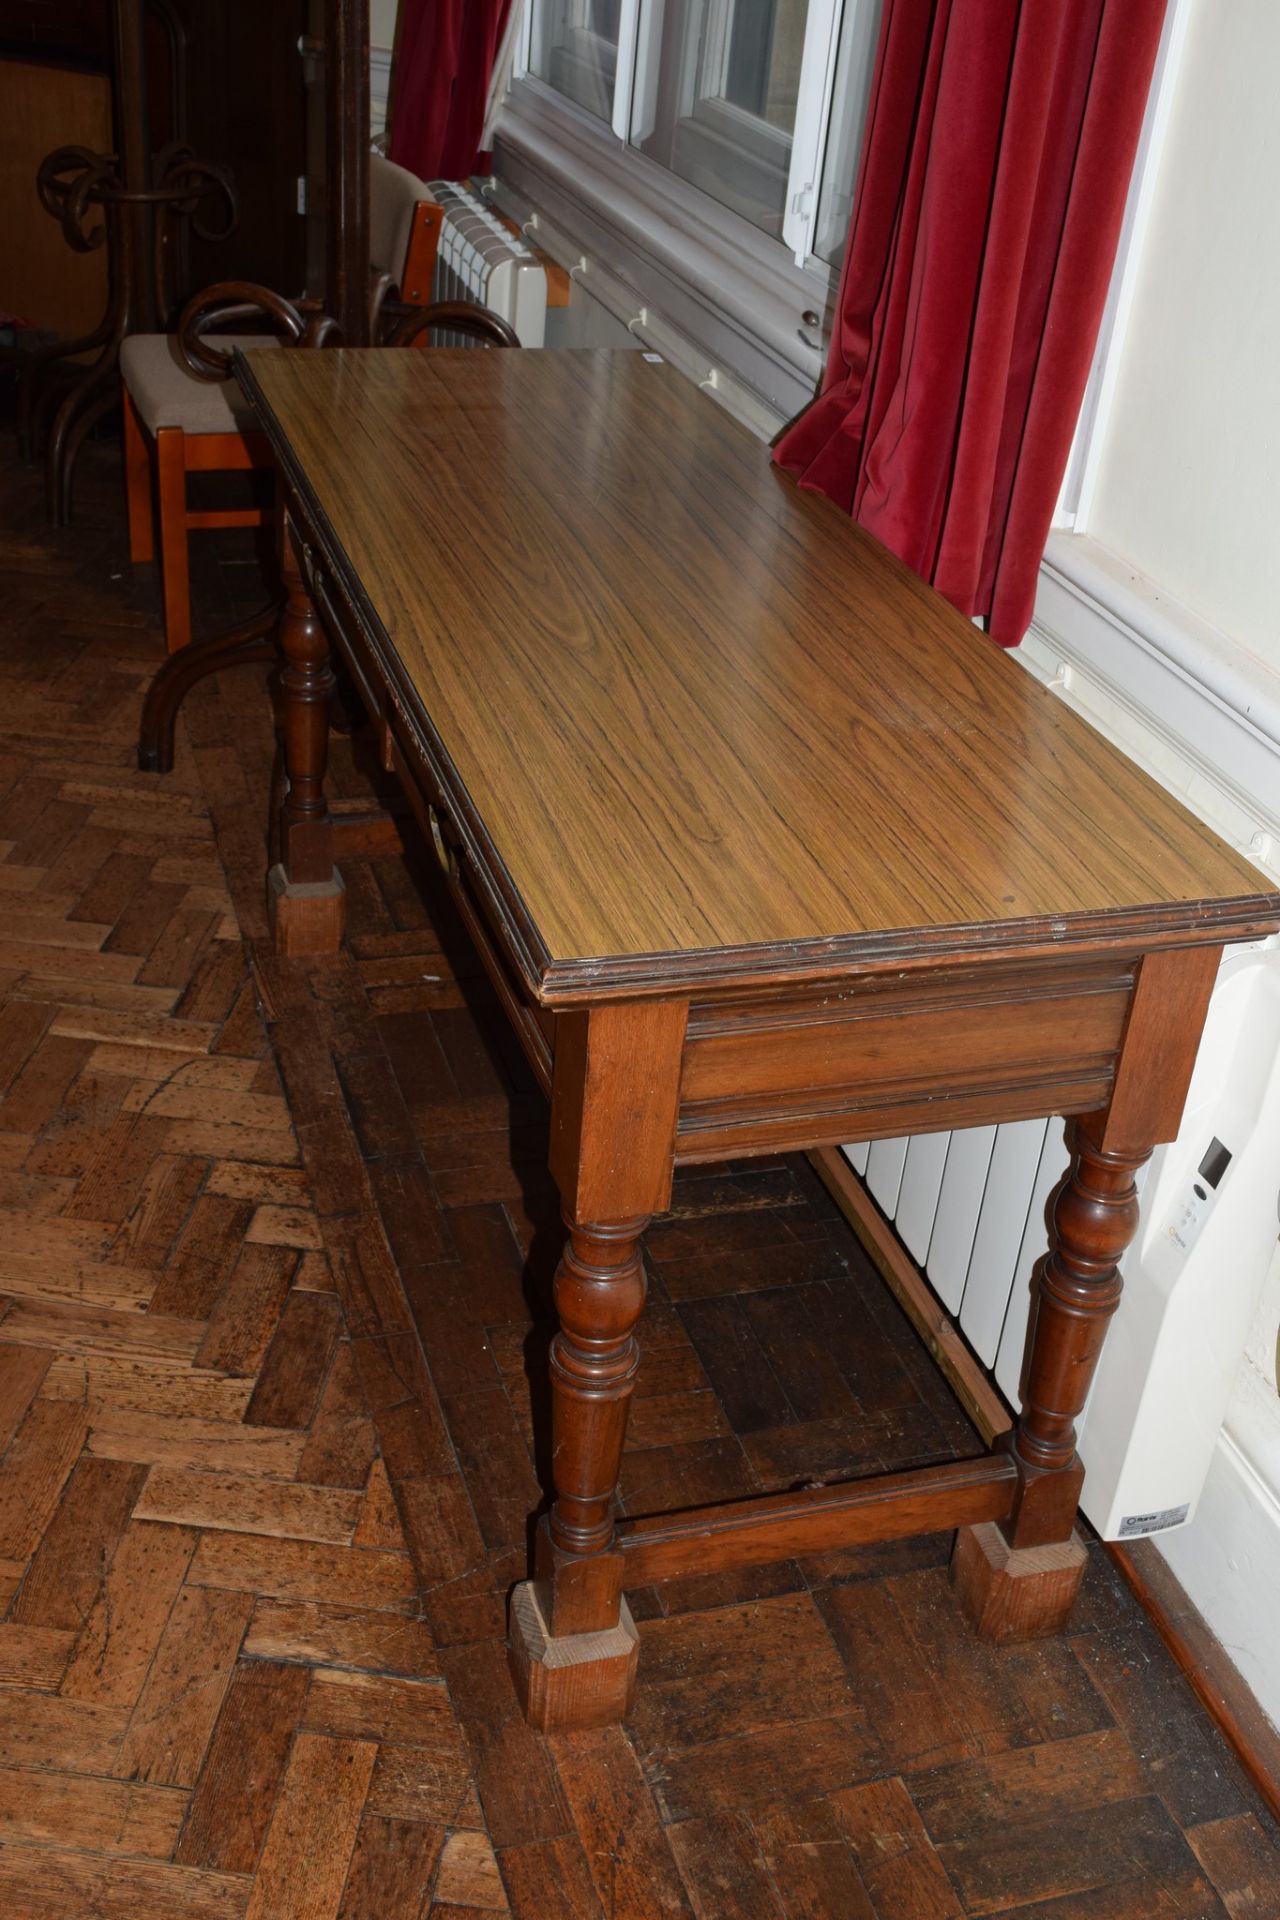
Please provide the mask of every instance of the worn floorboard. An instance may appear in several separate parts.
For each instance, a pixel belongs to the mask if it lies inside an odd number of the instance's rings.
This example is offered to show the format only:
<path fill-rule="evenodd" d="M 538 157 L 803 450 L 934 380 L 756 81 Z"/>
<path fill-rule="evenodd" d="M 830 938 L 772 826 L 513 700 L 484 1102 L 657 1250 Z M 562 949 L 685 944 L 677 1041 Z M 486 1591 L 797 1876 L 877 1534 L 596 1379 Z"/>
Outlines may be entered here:
<path fill-rule="evenodd" d="M 48 532 L 33 471 L 0 467 L 0 1911 L 22 1920 L 81 1913 L 371 1920 L 512 1913 L 524 1920 L 942 1920 L 989 1913 L 1057 1920 L 1280 1916 L 1278 1833 L 1103 1555 L 1097 1554 L 1069 1637 L 1004 1651 L 981 1646 L 961 1624 L 946 1586 L 947 1540 L 932 1539 L 672 1583 L 631 1596 L 642 1637 L 642 1691 L 627 1727 L 547 1742 L 520 1721 L 502 1653 L 504 1604 L 546 1485 L 548 1300 L 561 1231 L 544 1164 L 547 1112 L 429 867 L 409 856 L 348 862 L 349 940 L 332 963 L 279 962 L 265 945 L 263 823 L 273 735 L 261 671 L 230 674 L 191 695 L 172 776 L 139 776 L 131 760 L 142 687 L 162 656 L 152 578 L 127 564 L 116 449 L 85 450 L 72 531 Z M 648 1243 L 651 1295 L 622 1496 L 635 1513 L 978 1450 L 974 1435 L 804 1164 L 774 1159 L 686 1174 Z M 197 620 L 205 631 L 254 610 L 262 579 L 241 536 L 197 538 Z M 339 800 L 368 799 L 359 752 L 339 741 L 331 783 Z"/>

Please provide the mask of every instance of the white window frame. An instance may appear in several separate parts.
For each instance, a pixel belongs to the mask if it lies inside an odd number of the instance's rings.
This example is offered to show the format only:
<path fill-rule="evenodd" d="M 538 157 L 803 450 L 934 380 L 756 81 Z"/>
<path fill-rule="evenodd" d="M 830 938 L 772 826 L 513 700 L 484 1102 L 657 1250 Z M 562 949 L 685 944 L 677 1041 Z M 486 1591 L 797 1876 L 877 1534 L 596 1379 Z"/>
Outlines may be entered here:
<path fill-rule="evenodd" d="M 710 0 L 703 66 L 706 77 L 714 76 L 721 92 L 727 80 L 731 42 L 731 32 L 735 0 Z M 688 71 L 692 72 L 694 63 L 688 63 Z M 686 106 L 683 111 L 690 111 L 692 106 Z"/>
<path fill-rule="evenodd" d="M 837 275 L 811 251 L 839 46 L 840 0 L 810 0 L 781 242 L 769 236 L 627 144 L 633 118 L 640 125 L 655 89 L 662 0 L 622 0 L 612 128 L 582 111 L 531 75 L 532 6 L 525 0 L 511 90 L 498 127 L 499 176 L 510 175 L 516 202 L 551 204 L 551 217 L 561 231 L 600 241 L 601 264 L 634 290 L 641 305 L 653 302 L 754 391 L 782 418 L 795 413 L 812 394 L 823 363 L 822 319 L 829 316 Z M 1109 293 L 1054 523 L 1057 532 L 1086 534 L 1097 485 L 1179 72 L 1195 0 L 1170 0 Z"/>
<path fill-rule="evenodd" d="M 818 190 L 831 106 L 840 24 L 845 7 L 874 5 L 877 0 L 809 0 L 799 79 L 795 123 L 791 137 L 781 239 L 797 266 L 830 278 L 826 263 L 813 259 L 811 248 Z M 627 148 L 651 111 L 663 22 L 663 0 L 622 0 L 610 127 L 615 138 Z M 538 88 L 572 115 L 576 104 L 541 82 L 532 71 L 533 0 L 525 0 L 524 19 L 513 71 L 515 86 Z M 733 0 L 712 0 L 711 37 L 727 62 Z M 718 102 L 727 124 L 735 111 Z M 694 187 L 687 188 L 701 200 L 712 199 Z M 692 76 L 697 62 L 685 61 L 685 71 Z M 779 147 L 788 138 L 778 133 Z M 741 114 L 754 124 L 757 116 Z"/>
<path fill-rule="evenodd" d="M 811 261 L 813 236 L 817 214 L 817 200 L 833 98 L 833 90 L 844 4 L 855 6 L 867 4 L 865 0 L 810 0 L 800 74 L 782 238 L 791 249 L 799 266 Z"/>
<path fill-rule="evenodd" d="M 617 45 L 592 30 L 586 23 L 590 10 L 589 0 L 575 0 L 571 11 L 580 17 L 580 23 L 571 20 L 565 23 L 574 45 L 599 49 L 596 62 L 603 76 L 611 63 L 613 67 L 613 96 L 608 119 L 616 126 L 618 111 L 617 103 L 623 94 L 623 40 L 630 32 L 630 18 L 639 0 L 623 0 L 620 15 L 619 41 Z M 524 10 L 513 66 L 513 80 L 533 77 L 533 6 L 530 0 L 523 0 Z M 559 46 L 567 48 L 567 42 L 558 42 Z"/>
<path fill-rule="evenodd" d="M 628 137 L 632 101 L 639 55 L 642 24 L 642 0 L 622 0 L 620 15 L 612 122 L 612 131 L 624 143 Z M 528 13 L 532 18 L 533 0 L 525 0 Z"/>

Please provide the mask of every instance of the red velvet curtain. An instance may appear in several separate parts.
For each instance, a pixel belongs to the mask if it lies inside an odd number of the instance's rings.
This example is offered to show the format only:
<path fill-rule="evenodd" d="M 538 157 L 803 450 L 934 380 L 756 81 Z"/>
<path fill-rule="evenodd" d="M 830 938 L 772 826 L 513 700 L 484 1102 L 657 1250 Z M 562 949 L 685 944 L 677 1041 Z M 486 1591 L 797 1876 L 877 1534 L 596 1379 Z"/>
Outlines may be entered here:
<path fill-rule="evenodd" d="M 776 444 L 777 461 L 838 503 L 967 614 L 987 615 L 994 639 L 1016 646 L 1030 622 L 1038 572 L 1096 342 L 1165 8 L 1165 0 L 886 0 L 829 363 L 819 397 Z"/>
<path fill-rule="evenodd" d="M 460 180 L 480 170 L 479 141 L 483 127 L 490 76 L 511 0 L 401 0 L 391 121 L 390 158 L 425 179 Z"/>

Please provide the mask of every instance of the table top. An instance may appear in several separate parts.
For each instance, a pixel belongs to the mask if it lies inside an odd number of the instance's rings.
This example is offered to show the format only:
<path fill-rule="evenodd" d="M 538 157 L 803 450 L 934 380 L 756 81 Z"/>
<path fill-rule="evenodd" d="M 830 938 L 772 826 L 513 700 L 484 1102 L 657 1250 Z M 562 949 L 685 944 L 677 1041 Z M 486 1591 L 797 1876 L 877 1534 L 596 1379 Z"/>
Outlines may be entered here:
<path fill-rule="evenodd" d="M 1254 869 L 830 503 L 771 467 L 766 449 L 674 369 L 635 352 L 383 350 L 252 353 L 237 362 L 284 469 L 461 819 L 477 866 L 516 929 L 517 958 L 539 998 L 769 977 L 774 980 L 987 957 L 1246 937 L 1280 926 L 1280 898 Z"/>

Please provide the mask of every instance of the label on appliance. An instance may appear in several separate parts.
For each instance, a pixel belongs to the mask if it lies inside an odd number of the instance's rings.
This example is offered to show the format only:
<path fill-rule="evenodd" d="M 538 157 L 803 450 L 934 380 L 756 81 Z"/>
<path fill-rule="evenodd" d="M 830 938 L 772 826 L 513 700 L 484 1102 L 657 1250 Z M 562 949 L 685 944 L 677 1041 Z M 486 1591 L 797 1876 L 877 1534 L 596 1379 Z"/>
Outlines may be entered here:
<path fill-rule="evenodd" d="M 1125 1516 L 1121 1521 L 1117 1537 L 1123 1539 L 1155 1533 L 1184 1523 L 1188 1518 L 1190 1502 L 1174 1508 Z"/>

